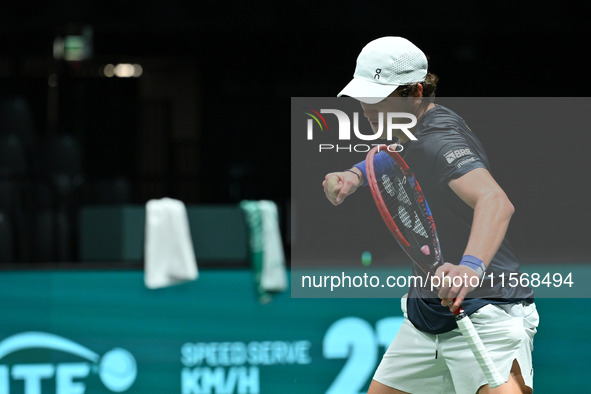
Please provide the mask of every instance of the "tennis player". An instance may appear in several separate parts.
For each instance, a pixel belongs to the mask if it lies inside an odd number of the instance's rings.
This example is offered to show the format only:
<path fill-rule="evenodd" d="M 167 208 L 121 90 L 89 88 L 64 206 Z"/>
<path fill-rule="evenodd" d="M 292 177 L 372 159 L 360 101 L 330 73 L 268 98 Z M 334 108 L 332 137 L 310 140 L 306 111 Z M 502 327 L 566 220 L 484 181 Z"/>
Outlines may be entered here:
<path fill-rule="evenodd" d="M 519 263 L 505 235 L 515 208 L 491 174 L 489 161 L 482 145 L 459 115 L 434 101 L 437 76 L 428 72 L 428 62 L 424 52 L 403 37 L 382 37 L 367 44 L 359 54 L 353 79 L 338 95 L 356 98 L 375 133 L 380 129 L 378 113 L 405 112 L 414 114 L 418 121 L 412 132 L 416 141 L 401 133 L 397 142 L 403 146 L 402 155 L 417 177 L 428 200 L 437 225 L 442 250 L 447 262 L 438 268 L 436 275 L 441 279 L 448 276 L 438 291 L 413 286 L 402 300 L 402 309 L 405 319 L 397 335 L 388 349 L 374 375 L 368 394 L 397 393 L 427 394 L 440 393 L 531 393 L 533 389 L 533 371 L 532 360 L 533 340 L 539 322 L 531 287 L 501 286 L 500 280 L 471 286 L 485 275 L 519 273 Z M 458 329 L 452 314 L 461 305 L 469 315 L 498 370 L 506 381 L 501 387 L 490 388 L 479 365 Z M 361 162 L 346 170 L 327 174 L 323 183 L 326 195 L 332 204 L 338 205 L 361 186 L 366 185 L 365 163 Z M 338 176 L 338 186 L 330 191 L 326 179 Z"/>

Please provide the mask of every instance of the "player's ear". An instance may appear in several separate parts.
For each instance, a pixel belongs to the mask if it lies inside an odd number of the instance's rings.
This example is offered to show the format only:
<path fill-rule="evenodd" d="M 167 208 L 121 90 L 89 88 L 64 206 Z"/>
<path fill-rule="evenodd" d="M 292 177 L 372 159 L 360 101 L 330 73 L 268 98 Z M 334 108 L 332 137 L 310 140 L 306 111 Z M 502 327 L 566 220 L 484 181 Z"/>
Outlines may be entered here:
<path fill-rule="evenodd" d="M 423 87 L 421 83 L 417 83 L 413 88 L 412 93 L 413 96 L 418 98 L 422 98 L 423 96 Z"/>

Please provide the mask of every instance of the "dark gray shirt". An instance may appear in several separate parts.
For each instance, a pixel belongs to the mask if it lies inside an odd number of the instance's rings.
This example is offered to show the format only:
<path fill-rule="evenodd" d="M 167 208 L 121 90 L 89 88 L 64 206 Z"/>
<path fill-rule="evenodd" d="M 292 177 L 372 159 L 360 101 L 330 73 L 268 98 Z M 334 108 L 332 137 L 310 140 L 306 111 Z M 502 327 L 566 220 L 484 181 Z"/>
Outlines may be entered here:
<path fill-rule="evenodd" d="M 465 203 L 449 188 L 448 183 L 477 168 L 484 168 L 490 171 L 488 158 L 481 143 L 472 132 L 461 117 L 449 109 L 438 104 L 421 118 L 413 131 L 418 140 L 407 142 L 401 154 L 414 173 L 427 199 L 436 224 L 444 261 L 459 264 L 466 247 L 470 232 L 474 210 Z M 533 301 L 533 289 L 518 285 L 508 286 L 509 273 L 519 273 L 519 263 L 509 242 L 506 237 L 486 270 L 485 279 L 493 274 L 493 281 L 484 280 L 480 287 L 468 294 L 469 298 L 464 300 L 462 306 L 469 315 L 488 303 L 506 303 L 521 300 Z M 410 287 L 407 305 L 409 319 L 419 330 L 435 334 L 449 331 L 457 327 L 453 316 L 447 307 L 442 307 L 436 292 L 426 288 Z M 413 275 L 426 276 L 419 268 L 413 265 Z M 360 163 L 356 166 L 365 173 L 365 163 Z M 504 287 L 500 279 L 499 275 L 505 275 Z"/>

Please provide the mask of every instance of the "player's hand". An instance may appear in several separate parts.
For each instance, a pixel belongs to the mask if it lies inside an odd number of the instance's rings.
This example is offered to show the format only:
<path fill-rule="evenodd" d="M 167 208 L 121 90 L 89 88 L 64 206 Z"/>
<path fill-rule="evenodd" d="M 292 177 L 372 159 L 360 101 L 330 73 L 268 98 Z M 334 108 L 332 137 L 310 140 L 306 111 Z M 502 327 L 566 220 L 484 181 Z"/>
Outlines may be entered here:
<path fill-rule="evenodd" d="M 435 276 L 439 278 L 440 285 L 438 295 L 442 299 L 441 304 L 444 306 L 449 306 L 452 313 L 458 309 L 468 293 L 475 289 L 480 283 L 480 279 L 478 273 L 471 268 L 463 265 L 457 265 L 449 263 L 445 263 L 437 269 Z"/>
<path fill-rule="evenodd" d="M 334 172 L 326 175 L 322 185 L 327 198 L 332 204 L 336 206 L 342 203 L 346 197 L 355 192 L 357 188 L 361 185 L 361 179 L 354 174 L 348 171 L 344 171 L 342 172 Z"/>

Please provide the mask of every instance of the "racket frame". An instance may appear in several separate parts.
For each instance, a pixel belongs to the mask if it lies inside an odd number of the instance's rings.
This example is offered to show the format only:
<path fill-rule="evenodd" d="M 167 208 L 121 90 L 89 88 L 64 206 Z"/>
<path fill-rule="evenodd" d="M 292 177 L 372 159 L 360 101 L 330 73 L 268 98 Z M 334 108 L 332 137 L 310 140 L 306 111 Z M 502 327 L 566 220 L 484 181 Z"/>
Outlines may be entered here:
<path fill-rule="evenodd" d="M 419 183 L 408 165 L 398 153 L 392 150 L 386 145 L 379 145 L 371 149 L 366 156 L 366 174 L 373 199 L 384 222 L 392 234 L 403 249 L 415 264 L 426 274 L 433 275 L 438 266 L 443 264 L 443 260 L 433 217 L 425 197 Z M 427 222 L 427 230 L 431 232 L 431 238 L 433 241 L 429 246 L 434 250 L 431 250 L 435 257 L 432 266 L 426 266 L 423 264 L 418 251 L 414 251 L 411 246 L 398 227 L 392 217 L 380 192 L 378 183 L 376 178 L 374 164 L 374 156 L 381 151 L 389 155 L 400 169 L 408 181 L 414 189 L 417 196 L 417 202 L 424 210 Z"/>

